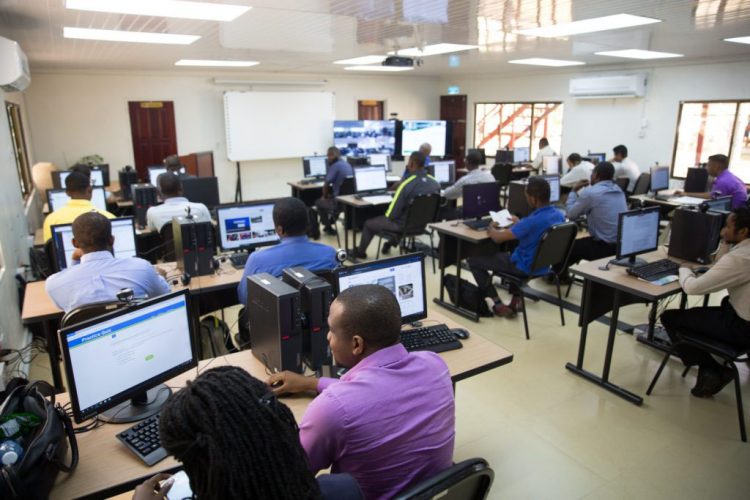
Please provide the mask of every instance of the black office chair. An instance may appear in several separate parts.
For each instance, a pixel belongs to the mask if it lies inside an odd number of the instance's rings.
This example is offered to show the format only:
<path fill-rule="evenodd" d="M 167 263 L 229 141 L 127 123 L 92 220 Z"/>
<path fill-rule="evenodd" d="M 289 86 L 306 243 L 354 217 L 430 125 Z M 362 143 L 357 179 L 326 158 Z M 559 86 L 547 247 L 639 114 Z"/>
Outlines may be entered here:
<path fill-rule="evenodd" d="M 174 236 L 172 223 L 166 223 L 161 228 L 159 232 L 160 236 L 159 247 L 161 250 L 154 258 L 158 260 L 160 257 L 165 262 L 174 262 L 176 259 L 174 244 Z"/>
<path fill-rule="evenodd" d="M 627 190 L 629 183 L 629 178 L 625 176 L 620 176 L 615 179 L 615 183 L 623 192 L 627 194 Z"/>
<path fill-rule="evenodd" d="M 573 221 L 552 226 L 544 232 L 539 243 L 531 268 L 531 274 L 523 277 L 505 273 L 495 272 L 496 276 L 501 277 L 504 282 L 515 285 L 521 289 L 533 279 L 549 275 L 553 276 L 555 281 L 562 326 L 565 323 L 559 277 L 559 273 L 555 271 L 553 267 L 565 268 L 578 232 L 577 226 Z M 525 298 L 522 291 L 521 296 L 522 310 L 526 339 L 530 339 L 529 330 L 525 306 Z M 532 274 L 551 265 L 551 269 L 547 273 L 536 276 Z"/>
<path fill-rule="evenodd" d="M 463 461 L 428 479 L 399 493 L 394 500 L 426 500 L 436 498 L 443 500 L 482 500 L 486 499 L 494 479 L 494 472 L 483 458 L 474 458 Z"/>
<path fill-rule="evenodd" d="M 747 440 L 739 374 L 735 362 L 747 362 L 750 355 L 750 349 L 742 349 L 727 345 L 719 341 L 690 335 L 690 333 L 681 332 L 679 341 L 673 344 L 665 355 L 646 393 L 647 395 L 651 394 L 667 362 L 671 356 L 675 354 L 675 347 L 681 344 L 686 344 L 699 349 L 714 356 L 722 359 L 724 365 L 730 368 L 733 372 L 736 402 L 739 421 L 741 441 L 747 442 Z M 683 372 L 681 376 L 685 377 L 691 367 L 687 367 Z"/>
<path fill-rule="evenodd" d="M 650 173 L 642 173 L 637 180 L 632 194 L 635 195 L 640 195 L 647 194 L 650 188 Z"/>
<path fill-rule="evenodd" d="M 500 187 L 500 195 L 503 199 L 503 206 L 507 206 L 508 189 L 512 176 L 513 164 L 495 164 L 490 171 Z"/>
<path fill-rule="evenodd" d="M 61 328 L 80 323 L 85 321 L 114 311 L 130 305 L 128 303 L 120 301 L 106 301 L 104 302 L 98 302 L 80 306 L 66 313 L 61 320 Z"/>
<path fill-rule="evenodd" d="M 422 235 L 427 235 L 430 239 L 430 246 L 432 257 L 433 273 L 436 273 L 434 250 L 433 236 L 432 232 L 426 230 L 427 225 L 436 221 L 440 205 L 441 198 L 439 194 L 422 195 L 418 196 L 411 201 L 407 210 L 404 224 L 402 229 L 399 233 L 387 231 L 377 232 L 378 240 L 378 246 L 376 259 L 379 259 L 382 240 L 385 239 L 392 247 L 398 245 L 401 254 L 403 254 L 407 245 L 413 246 L 415 237 Z"/>

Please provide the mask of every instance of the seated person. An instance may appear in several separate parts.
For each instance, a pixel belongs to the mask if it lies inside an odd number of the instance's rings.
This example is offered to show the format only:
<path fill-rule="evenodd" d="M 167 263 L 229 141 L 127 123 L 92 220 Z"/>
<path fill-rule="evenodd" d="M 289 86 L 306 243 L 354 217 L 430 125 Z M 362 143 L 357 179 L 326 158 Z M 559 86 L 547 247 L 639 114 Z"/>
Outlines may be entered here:
<path fill-rule="evenodd" d="M 560 182 L 560 186 L 571 188 L 581 181 L 587 181 L 589 180 L 594 169 L 594 165 L 590 162 L 582 159 L 582 157 L 577 153 L 573 153 L 566 159 L 569 170 L 566 174 L 561 177 Z"/>
<path fill-rule="evenodd" d="M 167 168 L 167 172 L 171 173 L 178 176 L 180 178 L 191 178 L 196 176 L 188 174 L 178 155 L 174 154 L 166 157 L 163 161 L 164 166 Z"/>
<path fill-rule="evenodd" d="M 313 473 L 331 467 L 331 471 L 349 473 L 357 480 L 366 498 L 392 498 L 403 489 L 428 478 L 451 466 L 454 446 L 455 428 L 455 407 L 450 375 L 446 364 L 437 354 L 429 352 L 408 352 L 399 341 L 401 326 L 400 307 L 392 292 L 380 285 L 359 285 L 343 291 L 331 305 L 328 319 L 330 328 L 328 338 L 333 356 L 340 365 L 351 369 L 339 379 L 308 377 L 287 371 L 271 375 L 268 381 L 276 394 L 314 392 L 320 393 L 310 404 L 300 424 L 300 439 L 305 450 Z"/>
<path fill-rule="evenodd" d="M 683 291 L 690 295 L 702 295 L 727 289 L 728 294 L 718 307 L 698 307 L 685 310 L 669 309 L 662 314 L 661 321 L 673 343 L 678 342 L 682 333 L 724 343 L 742 350 L 750 347 L 750 208 L 743 207 L 732 210 L 721 233 L 723 241 L 716 263 L 702 275 L 696 276 L 690 268 L 684 265 L 679 269 L 679 281 Z M 678 345 L 676 351 L 686 366 L 699 365 L 699 371 L 696 383 L 690 392 L 697 397 L 709 397 L 718 393 L 733 379 L 731 369 L 721 365 L 709 354 L 692 346 Z"/>
<path fill-rule="evenodd" d="M 136 298 L 153 297 L 170 292 L 170 287 L 150 263 L 137 257 L 123 258 L 115 258 L 112 252 L 114 240 L 109 219 L 99 213 L 91 211 L 78 216 L 72 223 L 74 252 L 73 259 L 80 262 L 49 277 L 45 283 L 46 292 L 57 306 L 67 312 L 77 307 L 97 302 L 117 301 L 117 293 L 124 288 L 132 289 Z"/>
<path fill-rule="evenodd" d="M 280 199 L 275 203 L 272 215 L 276 231 L 282 240 L 277 245 L 258 250 L 252 253 L 247 260 L 242 278 L 239 283 L 237 290 L 240 304 L 246 305 L 247 299 L 247 277 L 256 274 L 265 272 L 277 277 L 281 276 L 283 269 L 296 266 L 301 266 L 312 271 L 334 269 L 337 265 L 336 250 L 326 245 L 309 241 L 306 235 L 307 225 L 307 208 L 303 202 L 296 198 L 289 197 Z"/>
<path fill-rule="evenodd" d="M 590 261 L 609 256 L 615 255 L 618 225 L 618 215 L 628 210 L 624 193 L 614 182 L 614 166 L 608 162 L 601 162 L 594 169 L 590 180 L 591 187 L 584 188 L 589 181 L 581 181 L 574 187 L 569 196 L 566 205 L 566 215 L 571 221 L 585 215 L 590 237 L 577 239 L 574 244 L 568 262 L 568 266 L 577 263 L 583 259 Z M 562 282 L 570 282 L 570 278 L 565 267 L 560 277 Z"/>
<path fill-rule="evenodd" d="M 333 219 L 337 209 L 337 204 L 336 197 L 339 195 L 341 187 L 347 177 L 353 177 L 353 168 L 346 160 L 341 158 L 341 151 L 336 147 L 329 147 L 327 153 L 327 157 L 328 167 L 323 187 L 322 197 L 315 201 L 315 205 L 321 217 L 324 227 L 324 233 L 331 235 L 336 235 L 336 230 L 332 227 L 335 222 Z"/>
<path fill-rule="evenodd" d="M 376 233 L 383 231 L 401 232 L 409 206 L 412 200 L 420 195 L 439 194 L 441 185 L 425 171 L 425 155 L 419 152 L 415 152 L 410 155 L 407 165 L 407 170 L 412 174 L 400 183 L 384 216 L 378 216 L 369 219 L 365 222 L 359 246 L 351 252 L 357 258 L 367 258 L 366 250 Z M 383 249 L 384 253 L 388 253 L 389 249 L 386 243 Z"/>
<path fill-rule="evenodd" d="M 431 162 L 430 156 L 432 148 L 431 144 L 427 143 L 424 143 L 419 146 L 418 152 L 423 154 L 425 158 L 424 166 L 430 166 Z M 409 177 L 411 174 L 408 169 L 408 162 L 402 175 L 402 179 L 397 183 L 393 186 L 391 186 L 390 190 L 396 190 L 399 184 Z"/>
<path fill-rule="evenodd" d="M 539 150 L 531 164 L 531 166 L 535 171 L 539 172 L 543 165 L 543 158 L 549 156 L 555 156 L 556 152 L 552 149 L 547 138 L 544 137 L 539 140 L 538 147 L 539 145 Z"/>
<path fill-rule="evenodd" d="M 204 204 L 191 202 L 183 196 L 182 184 L 179 177 L 170 173 L 162 173 L 157 177 L 158 191 L 163 203 L 152 207 L 148 208 L 146 216 L 147 220 L 147 229 L 153 231 L 160 231 L 164 225 L 172 222 L 173 217 L 186 216 L 188 207 L 190 210 L 190 214 L 200 220 L 211 221 L 211 216 L 208 209 Z"/>
<path fill-rule="evenodd" d="M 718 196 L 732 196 L 732 209 L 738 208 L 744 206 L 747 202 L 747 188 L 742 180 L 729 171 L 729 161 L 728 157 L 722 154 L 718 154 L 710 156 L 706 167 L 710 176 L 714 177 L 714 181 L 711 190 L 705 193 L 684 193 L 685 195 L 707 199 L 711 199 Z M 684 194 L 679 191 L 675 194 Z"/>
<path fill-rule="evenodd" d="M 316 479 L 309 469 L 305 452 L 299 442 L 299 430 L 291 410 L 274 396 L 265 384 L 239 367 L 223 366 L 207 370 L 171 396 L 161 411 L 159 422 L 160 439 L 165 450 L 182 464 L 189 479 L 194 498 L 205 499 L 236 499 L 247 498 L 270 499 L 338 499 L 353 500 L 363 498 L 355 480 L 347 474 L 321 475 Z M 133 500 L 143 500 L 164 497 L 172 486 L 169 474 L 158 474 L 136 488 Z M 163 480 L 167 480 L 155 495 L 154 490 Z"/>
<path fill-rule="evenodd" d="M 487 256 L 469 257 L 467 261 L 476 283 L 484 297 L 492 299 L 494 303 L 493 312 L 499 316 L 509 318 L 515 317 L 521 306 L 520 290 L 516 286 L 511 286 L 512 301 L 507 305 L 503 304 L 492 281 L 492 272 L 503 272 L 523 277 L 529 276 L 535 254 L 542 235 L 551 226 L 564 222 L 565 218 L 559 210 L 549 204 L 550 196 L 550 185 L 545 179 L 538 177 L 531 177 L 525 187 L 525 195 L 527 202 L 534 210 L 526 217 L 521 220 L 513 216 L 514 224 L 508 229 L 499 229 L 493 224 L 488 227 L 488 234 L 493 241 L 498 244 L 518 239 L 519 244 L 512 253 L 502 252 Z M 537 274 L 544 274 L 547 270 L 541 269 Z"/>
<path fill-rule="evenodd" d="M 43 226 L 43 236 L 45 241 L 49 240 L 52 236 L 51 229 L 51 225 L 66 224 L 72 223 L 80 214 L 92 211 L 97 212 L 110 219 L 115 218 L 113 214 L 99 209 L 91 202 L 92 194 L 92 187 L 90 177 L 78 171 L 73 171 L 66 177 L 65 181 L 66 193 L 70 198 L 67 204 L 46 216 Z"/>
<path fill-rule="evenodd" d="M 615 166 L 615 178 L 622 177 L 628 177 L 628 185 L 626 191 L 631 194 L 634 189 L 637 181 L 641 173 L 639 166 L 634 161 L 628 157 L 628 150 L 626 146 L 622 145 L 619 145 L 613 148 L 614 155 L 612 160 L 609 161 Z"/>
<path fill-rule="evenodd" d="M 465 164 L 468 172 L 455 182 L 452 186 L 448 187 L 443 191 L 442 196 L 447 200 L 456 200 L 462 196 L 463 192 L 463 186 L 472 184 L 496 182 L 494 176 L 487 170 L 480 168 L 481 162 L 481 156 L 479 152 L 474 151 L 467 154 Z M 452 220 L 457 219 L 462 217 L 463 211 L 461 207 L 457 207 L 443 206 L 440 211 L 439 220 Z"/>

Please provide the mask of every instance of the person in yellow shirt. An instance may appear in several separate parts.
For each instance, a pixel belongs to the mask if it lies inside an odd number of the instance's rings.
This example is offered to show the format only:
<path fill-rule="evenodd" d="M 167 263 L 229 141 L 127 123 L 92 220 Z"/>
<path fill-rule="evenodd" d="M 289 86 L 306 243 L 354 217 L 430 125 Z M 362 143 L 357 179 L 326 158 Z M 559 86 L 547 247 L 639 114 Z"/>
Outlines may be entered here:
<path fill-rule="evenodd" d="M 52 237 L 51 226 L 59 224 L 68 224 L 73 222 L 77 216 L 93 210 L 101 214 L 110 219 L 116 218 L 109 212 L 100 210 L 91 202 L 92 194 L 91 178 L 78 171 L 73 171 L 65 179 L 66 194 L 71 198 L 66 205 L 51 213 L 46 217 L 43 227 L 43 237 L 46 242 Z"/>

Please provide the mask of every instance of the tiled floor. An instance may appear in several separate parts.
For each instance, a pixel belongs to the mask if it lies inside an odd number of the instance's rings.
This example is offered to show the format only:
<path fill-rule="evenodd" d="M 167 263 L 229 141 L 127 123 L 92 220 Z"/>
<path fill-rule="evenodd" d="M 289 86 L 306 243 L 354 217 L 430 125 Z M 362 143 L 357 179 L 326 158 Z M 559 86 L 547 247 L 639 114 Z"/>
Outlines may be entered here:
<path fill-rule="evenodd" d="M 566 310 L 566 326 L 561 327 L 557 307 L 547 303 L 527 302 L 532 340 L 525 340 L 522 319 L 487 318 L 475 323 L 445 312 L 472 331 L 514 352 L 514 362 L 457 384 L 457 432 L 455 460 L 484 456 L 496 473 L 490 499 L 623 499 L 627 498 L 742 499 L 750 497 L 750 444 L 740 442 L 734 393 L 730 386 L 713 399 L 703 400 L 692 397 L 689 392 L 695 380 L 696 371 L 681 379 L 682 365 L 670 360 L 653 394 L 639 408 L 566 371 L 565 363 L 576 359 L 579 335 L 576 315 Z M 635 341 L 631 335 L 619 333 L 615 344 L 611 381 L 643 396 L 661 358 L 660 353 Z M 600 374 L 608 327 L 595 322 L 590 329 L 585 367 Z M 648 309 L 640 304 L 622 308 L 620 320 L 632 325 L 646 322 Z M 430 260 L 425 261 L 429 309 L 439 307 L 431 302 L 438 293 L 438 274 L 432 274 Z M 39 356 L 32 367 L 32 377 L 49 379 L 47 356 Z M 744 399 L 750 401 L 747 366 L 741 365 Z M 579 304 L 581 287 L 575 286 L 569 300 Z M 553 287 L 540 283 L 533 286 L 553 294 Z M 335 237 L 323 241 L 335 246 Z M 691 298 L 690 305 L 700 303 L 699 298 Z"/>

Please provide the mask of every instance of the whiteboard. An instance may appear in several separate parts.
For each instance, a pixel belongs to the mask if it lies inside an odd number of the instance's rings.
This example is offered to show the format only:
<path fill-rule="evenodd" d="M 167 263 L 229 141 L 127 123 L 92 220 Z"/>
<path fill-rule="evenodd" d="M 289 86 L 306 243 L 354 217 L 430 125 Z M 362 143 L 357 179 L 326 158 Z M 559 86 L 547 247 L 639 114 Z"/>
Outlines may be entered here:
<path fill-rule="evenodd" d="M 333 141 L 334 95 L 330 92 L 282 92 L 226 91 L 224 95 L 225 123 L 227 146 L 227 156 L 230 161 L 239 161 L 299 157 L 315 154 L 324 154 Z"/>

